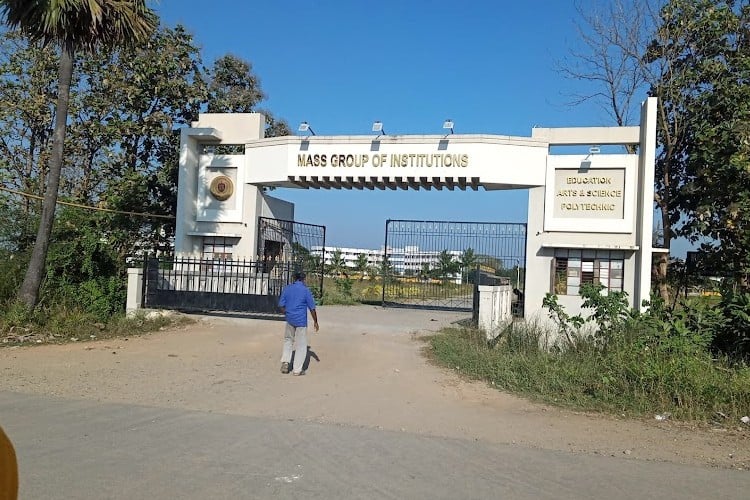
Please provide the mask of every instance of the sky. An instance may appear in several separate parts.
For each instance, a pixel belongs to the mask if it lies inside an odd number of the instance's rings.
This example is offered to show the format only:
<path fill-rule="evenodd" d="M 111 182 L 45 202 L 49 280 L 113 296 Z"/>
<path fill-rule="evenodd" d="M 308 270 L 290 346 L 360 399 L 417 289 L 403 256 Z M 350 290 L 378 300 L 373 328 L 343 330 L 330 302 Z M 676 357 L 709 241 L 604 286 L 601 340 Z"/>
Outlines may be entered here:
<path fill-rule="evenodd" d="M 571 95 L 593 90 L 580 82 L 567 79 L 557 69 L 580 43 L 576 23 L 580 18 L 575 4 L 584 9 L 596 4 L 597 0 L 525 2 L 475 0 L 471 2 L 413 0 L 347 1 L 307 1 L 161 0 L 153 6 L 167 25 L 183 24 L 193 35 L 207 65 L 229 52 L 250 62 L 268 99 L 261 105 L 286 121 L 294 132 L 301 121 L 307 121 L 318 135 L 370 135 L 373 121 L 380 120 L 388 134 L 441 134 L 444 119 L 453 119 L 456 133 L 473 133 L 530 136 L 532 127 L 600 126 L 613 124 L 605 109 L 593 102 L 570 106 Z M 506 222 L 527 222 L 527 191 L 370 191 L 278 189 L 272 195 L 295 203 L 295 220 L 327 226 L 327 246 L 378 248 L 383 245 L 386 219 Z"/>

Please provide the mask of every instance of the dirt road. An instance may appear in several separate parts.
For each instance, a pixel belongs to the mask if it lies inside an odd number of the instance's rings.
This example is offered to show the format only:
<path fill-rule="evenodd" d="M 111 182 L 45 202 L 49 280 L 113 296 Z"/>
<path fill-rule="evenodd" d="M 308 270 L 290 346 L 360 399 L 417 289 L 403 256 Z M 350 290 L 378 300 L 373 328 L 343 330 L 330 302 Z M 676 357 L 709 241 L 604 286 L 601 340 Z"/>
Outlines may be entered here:
<path fill-rule="evenodd" d="M 747 469 L 750 465 L 750 439 L 746 431 L 693 428 L 666 422 L 628 420 L 578 413 L 537 404 L 497 391 L 481 383 L 463 381 L 455 372 L 430 365 L 420 351 L 425 345 L 418 337 L 464 317 L 455 313 L 362 307 L 320 307 L 321 333 L 312 336 L 311 343 L 320 361 L 313 361 L 306 377 L 294 377 L 278 373 L 283 323 L 271 321 L 210 317 L 184 328 L 124 339 L 34 347 L 0 349 L 0 391 L 96 402 L 131 404 L 283 420 L 293 418 L 307 421 L 478 441 L 483 443 L 650 460 Z"/>

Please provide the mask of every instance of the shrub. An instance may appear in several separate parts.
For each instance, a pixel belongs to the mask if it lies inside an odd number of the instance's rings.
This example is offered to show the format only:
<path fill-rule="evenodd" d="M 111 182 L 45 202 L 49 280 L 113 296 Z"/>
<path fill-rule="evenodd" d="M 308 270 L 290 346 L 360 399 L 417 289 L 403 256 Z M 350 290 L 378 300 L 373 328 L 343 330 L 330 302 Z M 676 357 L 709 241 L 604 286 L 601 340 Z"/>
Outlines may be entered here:
<path fill-rule="evenodd" d="M 115 277 L 92 279 L 84 282 L 79 286 L 78 303 L 89 313 L 93 315 L 100 321 L 105 321 L 114 315 L 121 314 L 124 310 L 126 302 L 127 291 L 126 286 L 122 279 Z"/>
<path fill-rule="evenodd" d="M 506 329 L 494 345 L 488 344 L 482 332 L 474 329 L 448 328 L 430 339 L 431 354 L 440 364 L 475 378 L 486 380 L 496 387 L 534 397 L 547 402 L 589 410 L 599 410 L 640 415 L 668 412 L 675 418 L 710 421 L 720 414 L 728 415 L 733 421 L 745 415 L 750 407 L 750 370 L 746 367 L 732 367 L 723 359 L 715 360 L 707 353 L 672 353 L 624 342 L 612 343 L 606 350 L 594 341 L 582 341 L 576 347 L 568 346 L 550 350 L 540 347 L 546 334 L 538 325 L 527 325 L 522 323 Z"/>
<path fill-rule="evenodd" d="M 18 327 L 25 327 L 31 324 L 43 324 L 45 319 L 43 311 L 38 309 L 32 309 L 23 303 L 15 301 L 11 301 L 3 309 L 2 317 L 0 321 L 3 330 Z"/>
<path fill-rule="evenodd" d="M 728 289 L 723 291 L 721 300 L 718 307 L 723 313 L 725 321 L 713 339 L 712 346 L 714 352 L 725 353 L 736 359 L 740 359 L 746 362 L 750 360 L 750 292 L 744 291 L 738 292 Z"/>
<path fill-rule="evenodd" d="M 73 337 L 86 339 L 98 335 L 105 325 L 98 322 L 95 316 L 79 308 L 75 307 L 70 308 L 59 306 L 50 311 L 48 319 L 43 326 L 44 332 L 52 336 L 57 339 L 65 339 Z"/>
<path fill-rule="evenodd" d="M 17 291 L 20 286 L 24 276 L 28 262 L 28 255 L 24 253 L 12 253 L 5 250 L 0 250 L 0 304 L 12 301 L 15 297 Z"/>
<path fill-rule="evenodd" d="M 481 332 L 471 329 L 447 329 L 431 339 L 432 352 L 441 363 L 475 377 L 490 381 L 496 386 L 534 396 L 544 400 L 583 408 L 642 414 L 668 411 L 678 418 L 709 420 L 721 414 L 736 418 L 746 415 L 750 405 L 750 369 L 736 357 L 730 358 L 726 354 L 747 347 L 750 296 L 725 294 L 718 307 L 704 301 L 685 301 L 678 307 L 668 308 L 657 297 L 646 314 L 629 309 L 625 294 L 601 295 L 601 286 L 582 287 L 583 304 L 590 314 L 570 316 L 551 294 L 543 302 L 567 341 L 550 349 L 546 339 L 556 334 L 535 324 L 512 324 L 489 344 Z M 586 335 L 585 326 L 589 321 L 599 328 L 594 335 Z M 720 341 L 725 346 L 720 349 L 715 348 Z"/>

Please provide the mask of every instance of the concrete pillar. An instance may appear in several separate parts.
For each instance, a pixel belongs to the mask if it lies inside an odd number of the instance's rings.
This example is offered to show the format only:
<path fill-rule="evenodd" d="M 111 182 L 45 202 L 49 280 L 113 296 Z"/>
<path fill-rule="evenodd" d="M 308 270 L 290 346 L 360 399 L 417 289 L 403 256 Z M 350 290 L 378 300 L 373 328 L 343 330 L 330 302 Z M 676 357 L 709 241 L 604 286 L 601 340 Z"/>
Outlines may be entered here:
<path fill-rule="evenodd" d="M 513 291 L 511 285 L 489 286 L 479 285 L 479 315 L 478 324 L 479 328 L 485 332 L 488 340 L 495 338 L 506 325 L 512 322 L 512 313 L 511 308 Z"/>
<path fill-rule="evenodd" d="M 127 294 L 126 309 L 126 315 L 130 316 L 134 315 L 137 311 L 143 307 L 143 268 L 128 268 Z"/>
<path fill-rule="evenodd" d="M 645 310 L 641 303 L 645 300 L 650 300 L 653 244 L 654 188 L 657 122 L 656 117 L 657 98 L 651 96 L 642 104 L 641 111 L 638 184 L 638 211 L 636 221 L 638 248 L 636 259 L 635 307 Z"/>

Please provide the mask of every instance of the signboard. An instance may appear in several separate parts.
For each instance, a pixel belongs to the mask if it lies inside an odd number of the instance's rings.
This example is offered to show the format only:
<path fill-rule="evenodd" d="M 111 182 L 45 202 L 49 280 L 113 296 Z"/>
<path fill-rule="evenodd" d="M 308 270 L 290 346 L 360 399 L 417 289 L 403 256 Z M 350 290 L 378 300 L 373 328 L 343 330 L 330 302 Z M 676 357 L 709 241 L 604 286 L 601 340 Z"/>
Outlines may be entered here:
<path fill-rule="evenodd" d="M 599 169 L 595 171 L 581 171 L 577 169 L 555 169 L 554 190 L 555 197 L 553 213 L 555 218 L 623 219 L 624 214 L 625 180 L 625 168 L 621 169 Z"/>
<path fill-rule="evenodd" d="M 429 168 L 465 168 L 469 166 L 470 155 L 465 153 L 453 154 L 401 153 L 397 154 L 349 154 L 327 153 L 318 154 L 301 153 L 297 154 L 297 167 L 342 168 L 358 168 L 371 166 L 376 168 L 389 167 L 406 168 L 410 167 Z"/>
<path fill-rule="evenodd" d="M 545 189 L 544 226 L 545 231 L 607 233 L 633 233 L 636 202 L 637 155 L 549 155 L 547 167 L 547 180 Z"/>
<path fill-rule="evenodd" d="M 429 181 L 451 179 L 453 183 L 460 179 L 483 186 L 487 189 L 502 189 L 543 185 L 545 181 L 545 168 L 548 146 L 546 142 L 527 138 L 454 136 L 448 138 L 431 136 L 387 137 L 378 140 L 359 136 L 340 138 L 314 136 L 307 139 L 292 137 L 270 138 L 246 144 L 247 172 L 244 182 L 259 185 L 294 186 L 293 182 L 303 178 L 325 179 L 331 184 L 351 178 L 382 185 L 399 178 L 425 179 Z"/>

